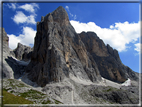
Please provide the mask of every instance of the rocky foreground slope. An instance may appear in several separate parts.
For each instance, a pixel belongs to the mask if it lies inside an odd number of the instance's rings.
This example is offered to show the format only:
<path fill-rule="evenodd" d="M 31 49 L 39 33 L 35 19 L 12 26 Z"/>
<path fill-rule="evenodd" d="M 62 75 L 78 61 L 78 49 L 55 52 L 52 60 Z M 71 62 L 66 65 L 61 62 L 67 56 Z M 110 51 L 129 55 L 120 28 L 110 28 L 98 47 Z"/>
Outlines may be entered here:
<path fill-rule="evenodd" d="M 27 92 L 31 89 L 40 91 L 40 93 L 43 93 L 44 99 L 42 99 L 41 95 L 39 102 L 35 99 L 34 100 L 30 97 L 26 96 L 25 98 L 36 102 L 34 103 L 44 103 L 45 99 L 50 99 L 53 103 L 57 101 L 64 104 L 139 104 L 139 97 L 138 74 L 133 71 L 128 67 L 122 64 L 118 54 L 117 50 L 113 49 L 108 45 L 106 46 L 103 42 L 95 33 L 91 32 L 83 33 L 77 34 L 74 29 L 70 23 L 67 13 L 64 8 L 60 6 L 54 11 L 41 18 L 41 22 L 37 22 L 37 33 L 36 33 L 34 46 L 33 49 L 18 42 L 17 48 L 13 50 L 10 49 L 8 45 L 8 38 L 3 28 L 3 75 L 4 81 L 3 88 L 8 91 L 16 95 L 22 95 Z M 127 84 L 120 84 L 124 82 L 129 78 L 129 86 L 124 86 Z M 25 84 L 25 82 L 28 86 L 22 85 L 22 91 L 18 84 Z"/>

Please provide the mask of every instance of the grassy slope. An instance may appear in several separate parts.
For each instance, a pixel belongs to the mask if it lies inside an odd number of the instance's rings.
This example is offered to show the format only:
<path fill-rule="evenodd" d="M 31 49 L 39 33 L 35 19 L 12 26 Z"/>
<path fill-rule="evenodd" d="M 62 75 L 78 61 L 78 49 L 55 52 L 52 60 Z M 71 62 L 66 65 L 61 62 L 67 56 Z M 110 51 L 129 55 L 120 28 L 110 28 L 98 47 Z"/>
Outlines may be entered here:
<path fill-rule="evenodd" d="M 17 96 L 14 95 L 4 90 L 3 91 L 3 104 L 33 104 L 33 102 L 25 99 L 23 97 Z"/>
<path fill-rule="evenodd" d="M 28 86 L 20 81 L 19 81 L 15 79 L 4 79 L 3 82 L 3 84 L 7 84 L 3 86 L 3 95 L 5 99 L 3 100 L 3 104 L 32 104 L 34 103 L 39 104 L 37 103 L 44 104 L 61 104 L 63 103 L 54 99 L 53 100 L 53 101 L 50 100 L 47 95 L 40 92 L 36 90 L 32 89 Z M 20 93 L 16 90 L 19 89 L 23 88 L 25 87 L 28 89 L 24 91 L 25 92 Z M 18 100 L 19 98 L 23 98 L 24 99 L 27 101 L 31 101 L 29 102 L 25 102 L 21 99 L 20 99 L 21 101 L 20 103 Z M 15 96 L 14 93 L 18 93 L 17 94 L 15 94 L 19 96 Z M 30 99 L 31 100 L 27 100 L 25 99 Z M 13 91 L 14 90 L 16 91 Z M 7 92 L 8 91 L 10 92 Z M 15 101 L 12 101 L 13 100 Z"/>

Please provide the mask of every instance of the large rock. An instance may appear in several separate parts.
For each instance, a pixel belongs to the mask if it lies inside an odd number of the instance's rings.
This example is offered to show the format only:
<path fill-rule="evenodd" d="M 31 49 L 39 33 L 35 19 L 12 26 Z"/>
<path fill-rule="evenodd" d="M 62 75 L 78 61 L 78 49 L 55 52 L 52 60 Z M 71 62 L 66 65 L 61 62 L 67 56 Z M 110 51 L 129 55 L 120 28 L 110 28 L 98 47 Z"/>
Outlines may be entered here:
<path fill-rule="evenodd" d="M 77 34 L 72 26 L 69 21 L 67 13 L 64 8 L 60 6 L 56 10 L 51 13 L 47 14 L 46 16 L 41 18 L 41 22 L 37 22 L 37 31 L 35 39 L 34 48 L 31 59 L 31 61 L 26 70 L 29 79 L 35 82 L 37 82 L 37 84 L 41 86 L 45 86 L 48 83 L 53 82 L 57 82 L 62 81 L 66 78 L 70 78 L 74 77 L 82 80 L 95 82 L 101 80 L 100 76 L 99 71 L 95 62 L 91 57 L 91 56 L 87 51 L 85 47 L 78 34 Z"/>
<path fill-rule="evenodd" d="M 137 82 L 138 78 L 138 75 L 128 67 L 122 64 L 122 63 L 119 56 L 118 51 L 114 49 L 111 46 L 107 45 L 106 47 L 104 43 L 95 33 L 91 32 L 86 32 L 88 33 L 83 32 L 79 34 L 81 38 L 81 39 L 85 45 L 87 50 L 92 56 L 93 58 L 96 62 L 98 66 L 98 68 L 100 72 L 101 76 L 107 79 L 117 82 L 123 82 L 127 80 L 129 77 L 132 80 L 136 80 Z"/>

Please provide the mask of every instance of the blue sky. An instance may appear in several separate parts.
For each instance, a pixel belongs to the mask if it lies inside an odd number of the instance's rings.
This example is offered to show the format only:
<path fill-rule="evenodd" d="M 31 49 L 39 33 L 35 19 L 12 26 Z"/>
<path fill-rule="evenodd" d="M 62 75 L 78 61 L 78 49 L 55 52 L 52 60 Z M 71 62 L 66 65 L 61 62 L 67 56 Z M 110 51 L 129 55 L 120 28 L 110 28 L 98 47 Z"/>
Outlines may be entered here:
<path fill-rule="evenodd" d="M 60 6 L 63 6 L 66 10 L 68 14 L 71 23 L 75 29 L 77 33 L 79 33 L 83 31 L 91 31 L 96 32 L 99 37 L 103 40 L 105 44 L 110 44 L 113 48 L 118 50 L 119 52 L 120 57 L 123 63 L 128 66 L 133 70 L 137 72 L 139 72 L 139 67 L 140 45 L 140 34 L 139 7 L 140 3 L 3 3 L 3 26 L 9 37 L 9 45 L 11 49 L 17 48 L 16 47 L 18 42 L 20 42 L 25 45 L 33 46 L 35 34 L 36 34 L 36 22 L 41 20 L 41 16 L 44 16 L 49 13 L 53 11 Z"/>

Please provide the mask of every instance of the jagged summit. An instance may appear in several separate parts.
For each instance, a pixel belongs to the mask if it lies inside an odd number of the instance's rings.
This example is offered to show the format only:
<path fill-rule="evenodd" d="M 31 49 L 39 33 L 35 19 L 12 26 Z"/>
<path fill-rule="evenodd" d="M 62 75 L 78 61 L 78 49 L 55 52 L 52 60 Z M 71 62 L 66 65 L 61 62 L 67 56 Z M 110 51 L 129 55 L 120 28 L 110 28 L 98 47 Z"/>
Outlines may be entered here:
<path fill-rule="evenodd" d="M 61 23 L 66 25 L 69 24 L 69 20 L 68 15 L 65 9 L 61 6 L 59 6 L 56 10 L 51 13 L 53 17 L 53 20 L 56 22 Z"/>
<path fill-rule="evenodd" d="M 55 22 L 60 24 L 61 28 L 62 26 L 66 26 L 69 25 L 70 22 L 69 21 L 68 15 L 65 9 L 61 6 L 59 6 L 56 10 L 51 13 L 47 14 L 44 18 L 44 16 L 41 17 L 41 22 L 40 23 L 45 22 L 44 26 L 45 24 L 45 28 L 47 31 L 46 27 L 47 28 L 46 26 L 47 22 L 54 23 L 52 22 L 56 23 Z M 39 22 L 37 23 L 38 25 L 39 23 Z"/>

